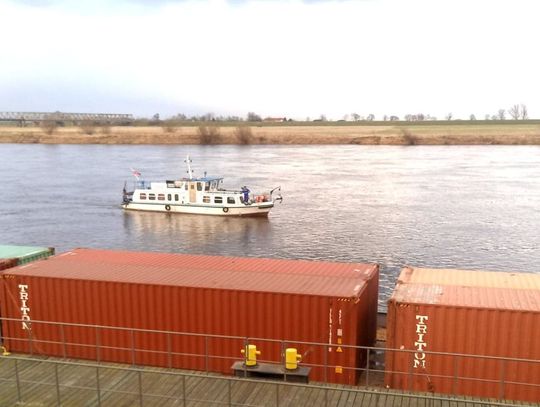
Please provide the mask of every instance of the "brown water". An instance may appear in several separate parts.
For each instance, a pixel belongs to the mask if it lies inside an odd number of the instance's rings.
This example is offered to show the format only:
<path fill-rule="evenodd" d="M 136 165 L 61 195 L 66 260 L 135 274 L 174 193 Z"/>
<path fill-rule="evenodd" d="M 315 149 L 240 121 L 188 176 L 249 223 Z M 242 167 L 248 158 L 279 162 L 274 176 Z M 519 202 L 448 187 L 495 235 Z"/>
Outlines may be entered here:
<path fill-rule="evenodd" d="M 540 148 L 533 146 L 414 146 L 406 147 L 384 146 L 80 146 L 0 145 L 0 166 L 2 177 L 0 244 L 53 246 L 60 252 L 76 247 L 107 248 L 150 251 L 365 262 L 375 262 L 381 264 L 381 309 L 403 265 L 540 272 Z M 224 175 L 226 187 L 249 186 L 252 190 L 267 189 L 281 185 L 284 201 L 273 209 L 268 219 L 243 219 L 121 211 L 119 207 L 124 180 L 131 180 L 130 167 L 138 169 L 145 179 L 156 180 L 185 176 L 184 158 L 189 152 L 197 175 Z"/>

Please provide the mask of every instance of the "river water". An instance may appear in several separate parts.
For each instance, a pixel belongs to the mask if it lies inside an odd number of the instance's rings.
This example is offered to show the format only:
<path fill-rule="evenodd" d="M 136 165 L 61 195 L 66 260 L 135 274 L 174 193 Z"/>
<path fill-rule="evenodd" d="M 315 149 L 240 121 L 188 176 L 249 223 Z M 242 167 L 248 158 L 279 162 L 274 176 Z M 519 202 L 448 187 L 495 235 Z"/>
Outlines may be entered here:
<path fill-rule="evenodd" d="M 324 260 L 350 262 L 375 262 L 381 265 L 381 310 L 403 265 L 530 272 L 540 272 L 540 146 L 140 146 L 70 145 L 16 145 L 0 144 L 0 166 L 2 177 L 2 197 L 0 201 L 0 244 L 51 246 L 61 252 L 77 247 L 103 248 L 202 254 Z M 119 207 L 124 180 L 132 181 L 130 166 L 138 170 L 146 180 L 161 180 L 186 176 L 184 160 L 187 153 L 192 156 L 195 175 L 223 175 L 226 187 L 248 186 L 253 191 L 281 186 L 284 199 L 272 211 L 267 219 L 229 218 L 122 211 Z"/>

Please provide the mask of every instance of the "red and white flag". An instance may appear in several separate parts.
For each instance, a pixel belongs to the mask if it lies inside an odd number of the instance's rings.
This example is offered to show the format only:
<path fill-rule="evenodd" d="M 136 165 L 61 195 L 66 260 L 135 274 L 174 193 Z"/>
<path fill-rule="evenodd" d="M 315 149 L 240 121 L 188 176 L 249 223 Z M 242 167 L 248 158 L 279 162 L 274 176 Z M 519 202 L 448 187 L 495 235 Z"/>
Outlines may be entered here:
<path fill-rule="evenodd" d="M 137 178 L 138 181 L 139 179 L 141 175 L 142 174 L 138 171 L 132 168 L 131 167 L 132 175 Z"/>

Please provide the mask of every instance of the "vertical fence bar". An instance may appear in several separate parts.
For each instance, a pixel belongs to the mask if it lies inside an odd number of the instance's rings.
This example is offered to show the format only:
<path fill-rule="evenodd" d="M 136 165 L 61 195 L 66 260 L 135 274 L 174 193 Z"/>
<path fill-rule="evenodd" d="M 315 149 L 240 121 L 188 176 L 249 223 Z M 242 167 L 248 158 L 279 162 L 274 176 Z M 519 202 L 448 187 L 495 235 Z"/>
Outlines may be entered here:
<path fill-rule="evenodd" d="M 209 373 L 209 356 L 208 341 L 208 337 L 209 336 L 205 335 L 205 372 L 208 373 Z"/>
<path fill-rule="evenodd" d="M 367 351 L 366 364 L 366 378 L 365 385 L 368 386 L 369 386 L 369 370 L 370 354 L 370 350 L 368 347 Z"/>
<path fill-rule="evenodd" d="M 132 367 L 133 366 L 135 366 L 135 348 L 134 335 L 134 331 L 132 328 L 130 331 L 131 350 Z"/>
<path fill-rule="evenodd" d="M 508 360 L 505 359 L 501 360 L 501 377 L 500 381 L 499 398 L 502 399 L 504 398 L 505 388 L 505 383 L 506 367 L 507 361 Z"/>
<path fill-rule="evenodd" d="M 33 356 L 33 340 L 32 329 L 29 329 L 28 332 L 29 343 L 30 349 L 30 355 Z"/>
<path fill-rule="evenodd" d="M 279 401 L 280 397 L 279 396 L 279 390 L 280 386 L 279 383 L 276 383 L 276 407 L 279 407 L 280 402 Z"/>
<path fill-rule="evenodd" d="M 456 355 L 455 354 L 453 358 L 454 364 L 453 375 L 452 390 L 452 394 L 455 395 L 457 394 L 458 378 L 458 361 L 459 357 Z"/>
<path fill-rule="evenodd" d="M 172 350 L 171 333 L 169 332 L 167 332 L 167 343 L 168 361 L 168 368 L 171 369 L 172 367 Z"/>
<path fill-rule="evenodd" d="M 184 407 L 187 406 L 186 389 L 186 376 L 184 375 L 182 375 L 182 382 L 183 400 L 183 405 Z"/>
<path fill-rule="evenodd" d="M 15 372 L 16 383 L 18 400 L 19 403 L 22 403 L 21 392 L 20 382 L 18 366 L 18 362 L 15 358 L 14 364 Z"/>
<path fill-rule="evenodd" d="M 227 380 L 228 384 L 228 405 L 231 406 L 232 406 L 232 380 L 229 379 Z"/>
<path fill-rule="evenodd" d="M 57 405 L 60 406 L 61 406 L 61 397 L 59 381 L 58 370 L 58 364 L 54 362 L 55 378 L 56 391 L 57 401 Z"/>
<path fill-rule="evenodd" d="M 96 344 L 96 361 L 99 363 L 101 361 L 100 348 L 100 339 L 99 330 L 99 326 L 96 326 L 95 332 L 96 334 L 95 342 Z"/>
<path fill-rule="evenodd" d="M 62 348 L 63 358 L 66 359 L 67 357 L 66 341 L 65 337 L 64 324 L 61 324 L 60 327 L 60 332 L 62 343 Z"/>
<path fill-rule="evenodd" d="M 285 352 L 286 346 L 284 341 L 280 341 L 281 351 L 281 363 L 284 369 L 284 380 L 286 383 L 287 379 L 287 375 L 286 358 L 286 354 Z"/>
<path fill-rule="evenodd" d="M 142 374 L 141 370 L 138 370 L 138 380 L 139 398 L 139 405 L 142 407 L 143 407 L 143 397 L 142 378 Z"/>
<path fill-rule="evenodd" d="M 97 396 L 97 400 L 98 406 L 101 406 L 101 395 L 100 378 L 99 365 L 97 365 L 96 368 L 96 384 Z"/>
<path fill-rule="evenodd" d="M 328 355 L 330 347 L 328 347 L 324 346 L 324 376 L 323 374 L 324 379 L 324 383 L 328 384 Z"/>

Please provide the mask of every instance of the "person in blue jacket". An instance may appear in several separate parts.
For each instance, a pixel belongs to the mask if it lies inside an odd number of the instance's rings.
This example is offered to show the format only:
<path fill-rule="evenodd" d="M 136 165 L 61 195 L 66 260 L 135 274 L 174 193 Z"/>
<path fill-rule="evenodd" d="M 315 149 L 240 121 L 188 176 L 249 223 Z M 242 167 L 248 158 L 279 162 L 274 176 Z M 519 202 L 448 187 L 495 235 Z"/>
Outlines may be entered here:
<path fill-rule="evenodd" d="M 244 185 L 241 189 L 241 190 L 243 194 L 243 201 L 245 205 L 249 204 L 249 194 L 250 190 L 245 186 Z"/>

